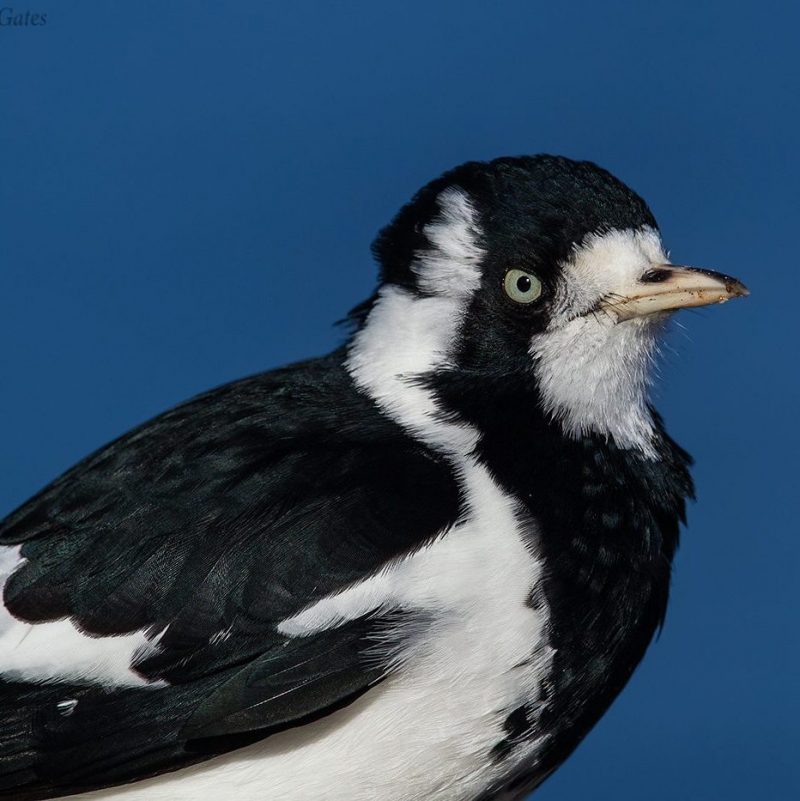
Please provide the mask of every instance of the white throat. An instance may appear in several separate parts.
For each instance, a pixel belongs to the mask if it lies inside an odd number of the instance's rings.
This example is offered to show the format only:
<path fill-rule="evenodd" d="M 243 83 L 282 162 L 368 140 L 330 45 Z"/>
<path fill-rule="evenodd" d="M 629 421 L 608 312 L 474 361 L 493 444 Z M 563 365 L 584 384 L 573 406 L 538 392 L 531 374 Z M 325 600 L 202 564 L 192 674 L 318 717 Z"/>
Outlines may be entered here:
<path fill-rule="evenodd" d="M 534 338 L 531 348 L 537 376 L 546 413 L 560 424 L 565 434 L 574 439 L 594 432 L 612 441 L 620 447 L 640 450 L 648 457 L 656 456 L 653 445 L 654 425 L 648 402 L 649 374 L 655 346 L 651 322 L 636 320 L 616 325 L 597 321 L 591 317 L 581 317 L 559 329 Z"/>
<path fill-rule="evenodd" d="M 633 277 L 639 276 L 652 264 L 665 263 L 667 259 L 656 231 L 647 228 L 636 231 L 613 231 L 589 237 L 563 268 L 564 279 L 557 292 L 554 314 L 547 331 L 532 338 L 530 350 L 546 413 L 560 424 L 566 436 L 574 438 L 594 433 L 603 436 L 620 447 L 638 450 L 650 458 L 655 458 L 654 438 L 655 428 L 649 405 L 650 378 L 661 320 L 650 317 L 618 323 L 602 311 L 575 317 L 575 310 L 589 310 L 599 298 Z"/>

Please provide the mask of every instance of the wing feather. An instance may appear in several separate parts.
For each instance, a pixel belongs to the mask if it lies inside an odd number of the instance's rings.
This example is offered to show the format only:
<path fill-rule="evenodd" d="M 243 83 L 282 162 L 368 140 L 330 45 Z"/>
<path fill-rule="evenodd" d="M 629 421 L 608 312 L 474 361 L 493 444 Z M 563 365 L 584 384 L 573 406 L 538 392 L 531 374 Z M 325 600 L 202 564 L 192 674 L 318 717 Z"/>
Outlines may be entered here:
<path fill-rule="evenodd" d="M 385 618 L 360 619 L 308 637 L 288 638 L 276 630 L 282 620 L 380 569 L 382 565 L 419 547 L 456 519 L 461 499 L 448 466 L 388 421 L 351 384 L 338 354 L 224 386 L 153 420 L 84 460 L 0 524 L 0 545 L 21 546 L 23 561 L 5 582 L 4 601 L 10 620 L 35 625 L 67 619 L 87 639 L 143 632 L 148 644 L 133 655 L 131 667 L 147 686 L 115 686 L 94 681 L 75 682 L 75 671 L 41 678 L 4 675 L 0 659 L 0 798 L 39 799 L 133 780 L 187 765 L 337 709 L 380 681 L 387 667 L 375 654 L 374 642 L 390 640 Z"/>

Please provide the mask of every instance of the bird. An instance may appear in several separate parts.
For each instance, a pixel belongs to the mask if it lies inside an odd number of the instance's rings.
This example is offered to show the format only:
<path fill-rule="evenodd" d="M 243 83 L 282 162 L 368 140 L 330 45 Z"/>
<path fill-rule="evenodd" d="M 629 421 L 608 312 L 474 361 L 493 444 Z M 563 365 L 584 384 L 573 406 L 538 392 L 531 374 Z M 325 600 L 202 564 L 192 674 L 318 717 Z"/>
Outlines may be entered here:
<path fill-rule="evenodd" d="M 242 801 L 514 801 L 533 791 L 564 762 L 620 693 L 665 619 L 673 557 L 693 489 L 690 456 L 669 435 L 650 398 L 654 362 L 674 311 L 748 295 L 741 281 L 718 272 L 672 264 L 648 204 L 628 186 L 592 162 L 540 154 L 467 162 L 425 185 L 378 235 L 372 248 L 379 272 L 376 290 L 349 313 L 342 341 L 332 352 L 214 388 L 148 421 L 84 459 L 0 522 L 0 800 L 195 801 L 232 797 Z"/>

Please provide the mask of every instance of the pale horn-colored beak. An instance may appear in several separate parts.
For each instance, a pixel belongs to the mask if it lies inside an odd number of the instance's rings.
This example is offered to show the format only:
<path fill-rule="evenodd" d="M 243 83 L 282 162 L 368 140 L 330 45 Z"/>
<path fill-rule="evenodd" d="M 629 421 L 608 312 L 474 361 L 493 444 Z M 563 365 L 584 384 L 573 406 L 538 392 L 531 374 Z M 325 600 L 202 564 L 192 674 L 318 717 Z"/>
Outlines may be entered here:
<path fill-rule="evenodd" d="M 750 295 L 748 290 L 740 280 L 709 270 L 669 264 L 655 266 L 644 274 L 640 279 L 609 294 L 600 304 L 601 308 L 616 317 L 618 322 L 666 311 L 726 302 L 732 298 Z"/>

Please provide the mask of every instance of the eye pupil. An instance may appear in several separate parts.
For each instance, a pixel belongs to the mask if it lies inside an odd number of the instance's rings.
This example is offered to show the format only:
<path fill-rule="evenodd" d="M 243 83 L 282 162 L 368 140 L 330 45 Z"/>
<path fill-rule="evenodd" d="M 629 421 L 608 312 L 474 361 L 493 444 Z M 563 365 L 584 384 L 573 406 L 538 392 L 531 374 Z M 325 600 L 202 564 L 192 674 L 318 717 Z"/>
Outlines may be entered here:
<path fill-rule="evenodd" d="M 532 284 L 531 279 L 527 276 L 521 276 L 516 280 L 516 285 L 518 290 L 523 293 L 527 293 L 531 288 Z"/>

